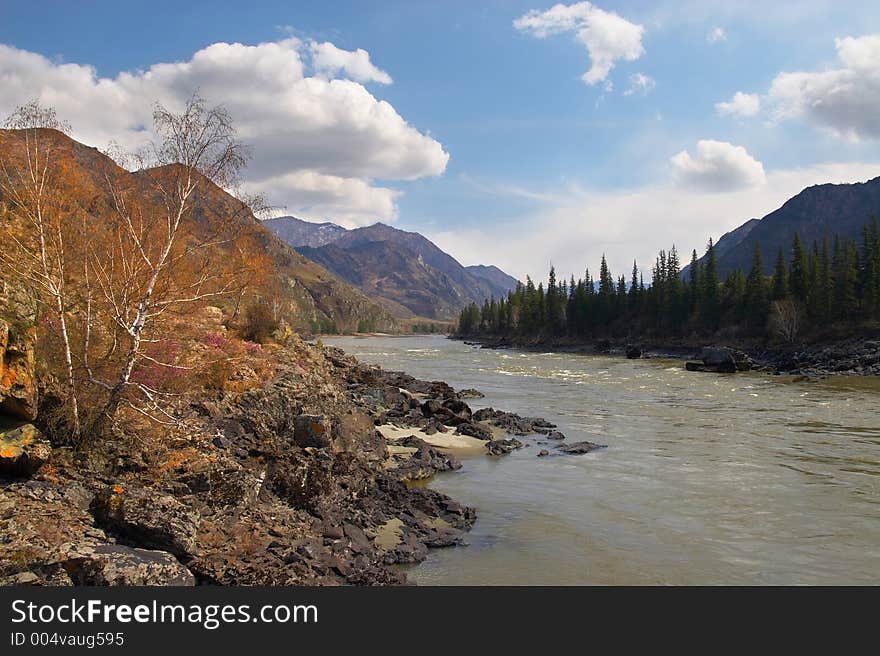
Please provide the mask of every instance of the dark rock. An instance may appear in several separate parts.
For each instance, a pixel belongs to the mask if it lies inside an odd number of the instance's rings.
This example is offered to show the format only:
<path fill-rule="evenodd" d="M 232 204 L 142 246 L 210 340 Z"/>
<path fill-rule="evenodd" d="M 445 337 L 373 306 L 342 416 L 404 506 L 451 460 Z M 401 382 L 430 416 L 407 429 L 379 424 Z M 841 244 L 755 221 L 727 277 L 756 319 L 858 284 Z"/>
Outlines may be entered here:
<path fill-rule="evenodd" d="M 200 521 L 199 514 L 171 496 L 152 492 L 143 488 L 126 488 L 116 484 L 105 489 L 92 501 L 91 510 L 97 523 L 106 530 L 116 535 L 121 541 L 136 546 L 168 551 L 180 557 L 192 557 L 197 551 L 196 537 Z"/>
<path fill-rule="evenodd" d="M 493 438 L 492 431 L 487 427 L 474 423 L 461 423 L 456 430 L 456 434 L 469 436 L 486 441 L 492 440 Z"/>
<path fill-rule="evenodd" d="M 342 539 L 344 536 L 344 532 L 342 527 L 338 526 L 325 526 L 323 530 L 323 536 L 328 539 L 335 540 Z"/>
<path fill-rule="evenodd" d="M 422 403 L 421 408 L 423 415 L 428 418 L 432 417 L 442 411 L 444 406 L 442 401 L 437 399 L 429 399 Z"/>
<path fill-rule="evenodd" d="M 329 424 L 323 416 L 307 415 L 303 414 L 295 417 L 294 422 L 294 431 L 293 435 L 294 441 L 298 446 L 303 447 L 326 448 L 331 446 L 331 433 Z"/>
<path fill-rule="evenodd" d="M 523 443 L 513 438 L 509 438 L 501 440 L 493 440 L 487 443 L 487 454 L 494 456 L 506 455 L 515 450 L 523 447 Z"/>
<path fill-rule="evenodd" d="M 469 388 L 461 390 L 456 394 L 459 399 L 472 398 L 484 398 L 485 395 L 476 389 Z"/>
<path fill-rule="evenodd" d="M 625 354 L 627 359 L 637 359 L 641 358 L 642 354 L 642 350 L 639 346 L 633 345 L 627 345 L 625 349 Z"/>
<path fill-rule="evenodd" d="M 542 449 L 537 455 L 537 457 L 544 457 L 549 455 L 549 451 L 545 449 Z"/>
<path fill-rule="evenodd" d="M 610 340 L 600 340 L 594 344 L 593 350 L 597 353 L 605 354 L 610 353 L 612 346 Z"/>
<path fill-rule="evenodd" d="M 556 430 L 552 430 L 545 434 L 547 438 L 553 440 L 562 440 L 566 439 L 564 434 Z"/>
<path fill-rule="evenodd" d="M 569 444 L 560 445 L 556 448 L 566 454 L 576 455 L 585 454 L 597 449 L 604 448 L 604 446 L 587 441 L 583 441 Z"/>
<path fill-rule="evenodd" d="M 704 347 L 699 357 L 709 370 L 721 373 L 735 373 L 737 369 L 736 361 L 732 350 L 724 347 Z"/>
<path fill-rule="evenodd" d="M 148 550 L 118 545 L 106 544 L 97 546 L 87 555 L 66 561 L 64 566 L 72 581 L 77 585 L 113 586 L 195 586 L 195 578 L 192 573 L 169 553 L 162 551 Z"/>

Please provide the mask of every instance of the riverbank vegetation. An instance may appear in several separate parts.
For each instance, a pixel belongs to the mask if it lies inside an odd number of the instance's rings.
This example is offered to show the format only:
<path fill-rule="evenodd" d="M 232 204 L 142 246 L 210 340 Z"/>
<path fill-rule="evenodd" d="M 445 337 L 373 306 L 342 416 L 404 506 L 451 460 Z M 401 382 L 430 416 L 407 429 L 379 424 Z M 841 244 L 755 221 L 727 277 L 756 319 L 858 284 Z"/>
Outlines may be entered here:
<path fill-rule="evenodd" d="M 458 336 L 588 340 L 596 338 L 646 336 L 665 338 L 710 337 L 714 336 L 780 339 L 789 343 L 834 327 L 845 335 L 880 320 L 880 230 L 876 216 L 865 224 L 860 242 L 833 236 L 806 246 L 795 234 L 791 253 L 776 252 L 773 276 L 766 276 L 760 243 L 756 246 L 750 271 L 734 270 L 723 281 L 719 278 L 714 244 L 710 239 L 705 256 L 701 261 L 694 250 L 687 274 L 683 276 L 677 248 L 659 252 L 646 283 L 644 274 L 635 261 L 629 278 L 612 274 L 603 255 L 597 280 L 587 270 L 582 278 L 559 281 L 552 266 L 546 287 L 542 281 L 536 286 L 529 277 L 505 298 L 467 306 L 460 314 Z"/>

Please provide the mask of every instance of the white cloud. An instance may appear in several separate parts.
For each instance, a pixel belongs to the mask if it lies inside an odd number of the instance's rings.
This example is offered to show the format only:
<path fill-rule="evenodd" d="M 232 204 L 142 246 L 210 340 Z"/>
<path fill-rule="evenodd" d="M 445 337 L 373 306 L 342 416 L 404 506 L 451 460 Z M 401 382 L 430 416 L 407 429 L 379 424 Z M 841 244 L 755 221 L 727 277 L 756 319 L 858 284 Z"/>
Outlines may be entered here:
<path fill-rule="evenodd" d="M 652 91 L 656 86 L 656 81 L 652 78 L 642 73 L 637 73 L 630 76 L 630 86 L 623 94 L 627 96 L 637 94 L 646 95 Z"/>
<path fill-rule="evenodd" d="M 782 72 L 772 82 L 768 97 L 773 106 L 776 118 L 802 118 L 847 139 L 880 138 L 880 33 L 856 38 L 849 36 L 835 41 L 840 67 L 812 72 Z"/>
<path fill-rule="evenodd" d="M 716 103 L 715 108 L 718 114 L 742 118 L 754 116 L 760 111 L 761 105 L 761 101 L 759 95 L 755 94 L 748 94 L 741 92 L 736 92 L 730 101 Z"/>
<path fill-rule="evenodd" d="M 712 44 L 722 42 L 727 40 L 727 36 L 726 32 L 724 28 L 720 26 L 717 26 L 710 30 L 706 37 L 707 41 Z"/>
<path fill-rule="evenodd" d="M 699 140 L 696 146 L 695 154 L 691 155 L 688 151 L 681 151 L 670 159 L 674 179 L 680 186 L 711 191 L 724 192 L 761 185 L 766 182 L 766 175 L 762 164 L 751 156 L 743 147 L 726 142 L 711 140 Z"/>
<path fill-rule="evenodd" d="M 113 78 L 101 78 L 92 66 L 53 62 L 41 55 L 0 44 L 0 116 L 8 115 L 16 106 L 34 98 L 57 109 L 59 117 L 70 122 L 76 139 L 101 148 L 112 139 L 131 149 L 150 137 L 152 102 L 158 101 L 175 110 L 197 89 L 211 103 L 222 103 L 229 109 L 243 141 L 254 146 L 254 159 L 246 174 L 249 187 L 264 191 L 268 201 L 304 218 L 334 219 L 333 211 L 351 222 L 370 223 L 378 219 L 393 220 L 397 213 L 395 199 L 400 192 L 372 185 L 372 180 L 411 180 L 444 173 L 449 157 L 439 142 L 408 124 L 388 102 L 376 98 L 355 79 L 381 81 L 384 73 L 372 65 L 365 51 L 346 52 L 326 44 L 313 44 L 293 37 L 253 46 L 236 43 L 215 43 L 195 53 L 188 61 L 156 64 L 143 71 L 122 72 Z"/>
<path fill-rule="evenodd" d="M 538 38 L 574 31 L 578 40 L 588 49 L 592 67 L 581 77 L 586 84 L 593 85 L 606 79 L 618 60 L 634 61 L 644 54 L 642 42 L 644 27 L 626 20 L 618 14 L 606 11 L 588 2 L 579 2 L 571 5 L 557 4 L 545 11 L 532 10 L 514 21 L 514 26 L 517 30 L 529 33 Z"/>
<path fill-rule="evenodd" d="M 372 186 L 363 180 L 322 174 L 312 171 L 300 170 L 244 185 L 246 192 L 267 195 L 281 189 L 296 197 L 298 205 L 296 215 L 302 218 L 311 218 L 315 220 L 331 219 L 336 223 L 350 228 L 374 223 L 379 216 L 386 221 L 393 221 L 399 215 L 395 200 L 402 192 L 388 188 Z M 289 214 L 289 209 L 276 213 Z"/>
<path fill-rule="evenodd" d="M 605 191 L 570 189 L 560 193 L 532 192 L 552 199 L 525 216 L 494 225 L 475 224 L 473 228 L 429 234 L 433 241 L 466 265 L 485 262 L 485 244 L 504 242 L 504 247 L 493 252 L 493 263 L 522 280 L 528 275 L 545 280 L 551 258 L 560 277 L 582 276 L 585 265 L 596 275 L 601 256 L 604 252 L 614 275 L 629 275 L 634 257 L 645 271 L 646 282 L 658 249 L 676 245 L 683 260 L 688 260 L 692 248 L 702 254 L 709 237 L 715 239 L 753 217 L 763 217 L 808 186 L 825 183 L 848 183 L 864 181 L 880 175 L 880 161 L 872 163 L 827 163 L 804 168 L 772 171 L 767 174 L 767 184 L 728 192 L 720 203 L 717 193 L 695 188 L 689 189 L 670 184 L 661 184 L 632 189 Z"/>
<path fill-rule="evenodd" d="M 392 83 L 392 79 L 389 74 L 373 65 L 366 50 L 360 49 L 353 51 L 347 51 L 337 48 L 334 44 L 327 42 L 322 43 L 312 42 L 310 46 L 314 66 L 317 72 L 332 78 L 342 71 L 348 73 L 352 79 L 361 82 L 376 82 L 387 85 Z"/>

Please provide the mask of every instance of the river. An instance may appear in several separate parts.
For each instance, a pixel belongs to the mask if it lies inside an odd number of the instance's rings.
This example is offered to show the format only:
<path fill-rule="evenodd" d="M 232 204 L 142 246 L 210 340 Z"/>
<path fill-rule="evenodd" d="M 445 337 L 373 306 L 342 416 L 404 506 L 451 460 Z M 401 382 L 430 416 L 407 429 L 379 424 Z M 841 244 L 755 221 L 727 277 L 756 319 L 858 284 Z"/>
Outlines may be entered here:
<path fill-rule="evenodd" d="M 425 562 L 407 569 L 411 580 L 426 585 L 547 584 L 878 584 L 880 576 L 880 380 L 850 377 L 799 383 L 763 374 L 723 375 L 685 372 L 680 361 L 632 360 L 611 356 L 481 349 L 437 336 L 417 337 L 335 337 L 323 339 L 369 363 L 485 393 L 485 399 L 467 400 L 473 409 L 489 406 L 555 422 L 571 442 L 586 439 L 609 447 L 586 455 L 537 458 L 537 444 L 500 458 L 477 456 L 466 459 L 461 470 L 435 477 L 430 486 L 478 509 L 478 520 L 464 547 L 433 550 Z"/>

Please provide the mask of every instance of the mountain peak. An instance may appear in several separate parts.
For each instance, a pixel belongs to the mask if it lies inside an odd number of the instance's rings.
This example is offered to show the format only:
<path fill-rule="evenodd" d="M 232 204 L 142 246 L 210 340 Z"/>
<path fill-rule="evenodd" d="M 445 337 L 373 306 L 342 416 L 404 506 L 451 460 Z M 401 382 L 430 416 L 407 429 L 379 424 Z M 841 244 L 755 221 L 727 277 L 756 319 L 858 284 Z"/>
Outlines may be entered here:
<path fill-rule="evenodd" d="M 454 319 L 460 309 L 472 301 L 480 303 L 491 297 L 500 298 L 515 287 L 516 281 L 496 267 L 466 268 L 420 233 L 407 231 L 379 222 L 363 227 L 347 230 L 333 224 L 314 224 L 290 218 L 270 220 L 263 223 L 290 245 L 298 249 L 300 253 L 324 266 L 344 280 L 357 286 L 368 295 L 388 302 L 387 307 L 398 308 L 422 317 L 438 319 Z"/>

